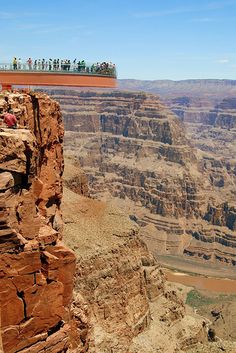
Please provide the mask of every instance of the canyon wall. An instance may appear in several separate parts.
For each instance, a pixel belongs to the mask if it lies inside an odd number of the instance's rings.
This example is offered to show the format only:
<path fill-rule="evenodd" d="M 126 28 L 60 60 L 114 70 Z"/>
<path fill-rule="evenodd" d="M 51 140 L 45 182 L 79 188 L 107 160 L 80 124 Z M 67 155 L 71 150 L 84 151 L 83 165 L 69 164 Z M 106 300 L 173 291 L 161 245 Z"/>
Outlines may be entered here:
<path fill-rule="evenodd" d="M 236 172 L 236 160 L 235 156 L 236 146 L 236 99 L 233 97 L 223 98 L 225 99 L 218 98 L 217 102 L 202 97 L 198 98 L 193 98 L 185 97 L 185 100 L 181 97 L 173 99 L 166 99 L 166 103 L 172 111 L 176 113 L 185 123 L 186 131 L 187 136 L 193 145 L 198 149 L 202 164 L 207 171 L 213 184 L 218 188 L 218 192 L 224 194 L 226 199 L 232 205 L 221 205 L 220 208 L 228 207 L 232 207 L 229 217 L 229 219 L 234 219 L 235 215 L 235 194 Z M 182 103 L 188 98 L 188 104 Z M 228 227 L 232 229 L 234 228 L 228 223 Z M 222 218 L 226 217 L 223 210 Z M 217 222 L 220 222 L 218 218 Z"/>
<path fill-rule="evenodd" d="M 64 352 L 69 348 L 70 332 L 70 307 L 72 299 L 73 281 L 73 276 L 75 268 L 75 254 L 61 242 L 62 224 L 61 211 L 60 207 L 62 194 L 63 153 L 62 146 L 64 130 L 59 105 L 46 95 L 22 92 L 2 92 L 0 96 L 0 109 L 2 114 L 12 108 L 17 117 L 20 128 L 13 130 L 0 125 L 0 314 L 0 348 L 4 353 L 25 352 L 35 353 L 44 352 Z"/>
<path fill-rule="evenodd" d="M 91 196 L 105 200 L 116 199 L 118 205 L 127 209 L 127 213 L 142 226 L 142 233 L 153 251 L 160 254 L 183 254 L 211 261 L 220 261 L 226 264 L 235 265 L 235 244 L 236 211 L 234 198 L 235 182 L 234 165 L 223 158 L 218 159 L 194 147 L 193 141 L 186 138 L 185 128 L 180 120 L 164 107 L 156 96 L 140 93 L 112 91 L 108 92 L 101 91 L 97 92 L 92 91 L 82 92 L 57 90 L 52 93 L 62 106 L 66 131 L 66 153 L 69 158 L 77 160 L 76 164 L 81 165 L 88 176 Z"/>
<path fill-rule="evenodd" d="M 79 347 L 81 352 L 100 353 L 141 353 L 162 351 L 163 353 L 182 352 L 186 348 L 199 342 L 206 342 L 207 327 L 206 322 L 196 315 L 192 315 L 186 311 L 181 294 L 176 292 L 176 288 L 167 283 L 162 270 L 139 237 L 139 227 L 122 211 L 118 209 L 112 204 L 99 201 L 79 195 L 65 187 L 63 201 L 63 213 L 65 222 L 64 239 L 68 246 L 75 251 L 77 259 L 75 286 L 75 310 L 80 318 L 81 329 L 79 333 L 81 343 L 78 348 L 78 340 L 74 341 L 75 353 Z M 80 169 L 75 167 L 71 160 L 66 160 L 65 181 L 80 174 Z M 166 346 L 166 341 L 171 341 L 170 345 Z"/>
<path fill-rule="evenodd" d="M 96 143 L 103 141 L 103 137 L 93 136 L 84 123 L 84 119 L 71 121 L 72 126 L 83 126 L 84 131 L 80 136 L 74 135 L 72 141 L 78 138 L 76 145 L 67 147 L 67 161 L 64 182 L 65 186 L 62 200 L 62 173 L 64 168 L 62 147 L 63 127 L 59 105 L 44 94 L 18 91 L 0 93 L 0 111 L 4 112 L 13 109 L 20 125 L 17 130 L 0 127 L 0 231 L 0 351 L 7 353 L 64 353 L 155 353 L 159 351 L 166 353 L 181 353 L 198 343 L 206 344 L 208 325 L 205 320 L 192 312 L 187 311 L 179 290 L 167 282 L 162 270 L 139 237 L 139 226 L 134 221 L 137 216 L 128 217 L 125 207 L 121 212 L 113 203 L 106 203 L 85 197 L 89 192 L 86 176 L 74 158 L 79 143 L 87 141 L 87 136 L 94 138 Z M 155 114 L 156 99 L 151 96 L 145 107 L 149 118 L 137 123 L 134 119 L 123 119 L 121 126 L 114 128 L 115 118 L 111 122 L 105 116 L 97 121 L 97 113 L 92 112 L 87 124 L 95 131 L 100 125 L 106 131 L 113 147 L 113 136 L 119 142 L 121 132 L 130 136 L 131 142 L 123 147 L 121 143 L 117 153 L 122 153 L 125 161 L 130 152 L 139 157 L 137 167 L 127 179 L 128 188 L 138 181 L 140 189 L 148 185 L 146 195 L 150 193 L 149 185 L 145 180 L 153 180 L 154 174 L 148 173 L 143 179 L 142 172 L 147 171 L 142 166 L 144 155 L 149 162 L 164 161 L 169 163 L 168 168 L 163 170 L 164 181 L 169 167 L 169 177 L 175 173 L 176 186 L 182 174 L 182 168 L 188 169 L 189 162 L 198 172 L 198 159 L 185 137 L 180 122 L 159 103 L 158 108 L 160 123 L 160 134 L 157 120 L 151 124 L 148 119 Z M 104 156 L 114 152 L 104 144 L 104 155 L 94 155 L 89 148 L 85 153 L 83 147 L 78 151 L 82 161 L 89 161 L 89 168 L 104 167 Z M 109 180 L 104 179 L 104 172 L 98 169 L 96 176 L 106 182 L 105 186 L 99 185 L 101 194 L 118 179 L 113 167 Z M 175 208 L 164 204 L 159 210 L 178 219 L 178 207 L 182 196 L 176 193 Z M 189 219 L 199 213 L 193 201 L 193 197 L 188 196 Z M 138 117 L 147 98 L 142 95 L 134 101 Z M 137 128 L 141 137 L 137 148 L 132 140 L 137 139 Z M 118 187 L 116 191 L 129 205 L 127 194 L 121 195 Z M 125 111 L 127 102 L 123 99 L 121 111 Z M 100 151 L 100 143 L 94 147 L 95 152 Z M 163 188 L 163 199 L 168 200 L 166 192 Z M 119 165 L 116 160 L 115 168 L 120 174 Z M 119 177 L 127 175 L 125 167 Z M 192 187 L 188 186 L 186 193 L 191 194 Z M 225 350 L 230 346 L 222 342 L 222 346 Z M 78 115 L 84 116 L 80 107 Z M 207 208 L 213 218 L 213 211 Z M 63 228 L 62 210 L 65 224 Z M 225 215 L 230 212 L 224 208 Z M 175 166 L 179 166 L 177 175 Z M 92 169 L 89 178 L 93 177 Z M 144 195 L 137 192 L 138 197 Z M 137 201 L 142 205 L 142 199 Z M 144 222 L 144 216 L 139 218 Z"/>

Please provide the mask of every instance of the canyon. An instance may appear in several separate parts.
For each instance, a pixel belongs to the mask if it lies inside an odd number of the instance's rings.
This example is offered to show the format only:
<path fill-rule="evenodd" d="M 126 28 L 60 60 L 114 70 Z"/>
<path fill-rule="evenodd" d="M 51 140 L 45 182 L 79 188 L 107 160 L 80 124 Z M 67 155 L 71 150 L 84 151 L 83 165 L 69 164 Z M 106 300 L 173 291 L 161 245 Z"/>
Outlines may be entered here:
<path fill-rule="evenodd" d="M 0 351 L 4 353 L 34 353 L 38 352 L 59 353 L 67 352 L 74 353 L 158 353 L 189 352 L 201 345 L 208 352 L 219 352 L 223 349 L 233 353 L 235 349 L 235 343 L 224 341 L 208 343 L 210 322 L 188 308 L 184 304 L 184 296 L 179 287 L 167 281 L 163 270 L 149 251 L 140 234 L 140 227 L 127 213 L 125 209 L 120 210 L 116 204 L 109 203 L 89 197 L 90 190 L 85 173 L 74 159 L 74 154 L 67 153 L 64 176 L 64 189 L 62 183 L 62 176 L 64 168 L 63 147 L 63 139 L 64 129 L 59 105 L 46 94 L 29 91 L 1 92 L 0 101 L 1 113 L 12 109 L 18 120 L 18 129 L 9 129 L 1 125 L 0 130 L 0 186 L 1 190 L 0 229 L 0 259 L 1 263 L 0 280 Z M 179 164 L 182 165 L 183 155 L 191 161 L 195 159 L 188 147 L 184 148 L 186 140 L 181 130 L 181 124 L 170 114 L 176 132 L 172 133 L 165 119 L 166 110 L 160 105 L 163 122 L 163 136 L 178 145 L 181 153 Z M 159 159 L 169 154 L 171 159 L 171 148 L 167 151 L 163 147 L 159 149 Z M 150 151 L 158 149 L 154 144 L 150 143 Z M 81 157 L 85 156 L 81 149 Z"/>
<path fill-rule="evenodd" d="M 234 102 L 233 98 L 226 99 L 216 107 L 210 108 L 209 114 L 204 113 L 196 122 L 197 110 L 202 103 L 195 99 L 196 106 L 188 106 L 187 99 L 164 97 L 162 99 L 170 109 L 165 107 L 157 96 L 140 92 L 114 91 L 69 91 L 56 90 L 50 92 L 61 104 L 66 133 L 65 142 L 65 152 L 67 158 L 74 161 L 74 165 L 81 166 L 89 179 L 89 196 L 112 202 L 124 209 L 127 214 L 141 226 L 141 235 L 154 255 L 183 255 L 207 262 L 219 262 L 233 267 L 236 263 L 235 239 L 236 233 L 235 180 L 235 159 Z M 208 142 L 209 135 L 216 137 Z M 77 185 L 76 180 L 70 180 L 73 185 Z M 190 123 L 190 129 L 184 125 Z M 205 133 L 206 128 L 211 132 Z"/>

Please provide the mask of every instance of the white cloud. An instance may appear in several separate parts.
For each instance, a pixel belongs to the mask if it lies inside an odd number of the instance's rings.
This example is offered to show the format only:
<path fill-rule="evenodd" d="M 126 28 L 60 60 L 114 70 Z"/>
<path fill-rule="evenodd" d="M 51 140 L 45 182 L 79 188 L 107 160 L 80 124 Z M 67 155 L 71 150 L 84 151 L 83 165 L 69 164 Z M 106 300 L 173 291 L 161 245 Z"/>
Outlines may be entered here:
<path fill-rule="evenodd" d="M 226 64 L 230 62 L 230 60 L 226 58 L 222 58 L 224 59 L 219 59 L 214 62 L 221 64 Z"/>

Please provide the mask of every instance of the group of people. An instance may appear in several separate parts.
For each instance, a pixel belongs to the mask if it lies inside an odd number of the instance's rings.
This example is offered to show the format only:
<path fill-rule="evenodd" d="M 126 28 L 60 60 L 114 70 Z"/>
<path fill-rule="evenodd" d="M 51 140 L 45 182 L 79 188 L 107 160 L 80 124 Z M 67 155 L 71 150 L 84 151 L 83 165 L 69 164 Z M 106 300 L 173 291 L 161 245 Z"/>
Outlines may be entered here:
<path fill-rule="evenodd" d="M 107 62 L 97 63 L 90 65 L 86 64 L 85 60 L 79 60 L 75 59 L 72 61 L 69 59 L 51 59 L 51 58 L 47 60 L 43 58 L 44 59 L 38 59 L 34 60 L 30 58 L 23 64 L 21 58 L 18 59 L 14 56 L 12 64 L 13 70 L 23 70 L 46 71 L 71 71 L 76 72 L 97 74 L 112 75 L 116 75 L 116 69 L 115 65 L 111 62 L 107 63 Z"/>

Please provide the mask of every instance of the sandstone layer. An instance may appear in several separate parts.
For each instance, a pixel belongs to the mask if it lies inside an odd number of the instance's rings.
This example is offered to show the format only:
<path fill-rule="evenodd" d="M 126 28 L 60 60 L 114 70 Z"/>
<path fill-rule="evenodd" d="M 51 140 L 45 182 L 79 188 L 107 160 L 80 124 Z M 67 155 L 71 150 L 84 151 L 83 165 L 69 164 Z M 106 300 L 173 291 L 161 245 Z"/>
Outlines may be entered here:
<path fill-rule="evenodd" d="M 63 151 L 62 146 L 64 130 L 58 103 L 52 100 L 47 95 L 15 91 L 17 92 L 2 92 L 0 96 L 0 110 L 2 114 L 12 108 L 17 117 L 19 128 L 15 130 L 6 128 L 2 125 L 0 129 L 0 315 L 0 351 L 7 353 L 16 353 L 64 352 L 69 348 L 70 332 L 70 307 L 72 299 L 73 281 L 73 275 L 75 267 L 75 254 L 61 243 L 62 222 L 60 206 L 62 194 Z"/>
<path fill-rule="evenodd" d="M 167 284 L 162 270 L 158 265 L 139 236 L 139 228 L 136 223 L 130 220 L 124 212 L 117 209 L 113 204 L 109 204 L 81 196 L 65 187 L 63 201 L 63 212 L 65 221 L 64 238 L 67 245 L 75 251 L 77 258 L 74 307 L 80 317 L 83 312 L 80 334 L 81 343 L 78 347 L 78 340 L 74 340 L 74 352 L 107 353 L 143 353 L 160 352 L 164 353 L 181 352 L 186 348 L 199 342 L 206 343 L 207 326 L 205 321 L 197 315 L 187 313 L 183 301 L 172 287 Z M 71 161 L 67 161 L 66 166 L 65 178 L 69 179 L 76 176 L 76 170 L 80 170 L 71 165 Z M 171 345 L 166 348 L 166 342 L 171 339 Z"/>
<path fill-rule="evenodd" d="M 236 232 L 235 181 L 234 164 L 207 154 L 203 155 L 203 151 L 193 147 L 193 142 L 187 139 L 183 123 L 160 103 L 158 97 L 141 93 L 124 92 L 64 91 L 59 90 L 52 92 L 62 106 L 66 132 L 66 153 L 68 157 L 77 161 L 75 164 L 81 165 L 89 179 L 90 195 L 103 200 L 116 199 L 119 206 L 125 208 L 127 213 L 142 226 L 142 233 L 154 253 L 165 254 L 185 254 L 202 260 L 219 261 L 229 265 L 236 265 Z M 225 119 L 218 117 L 219 124 Z"/>

